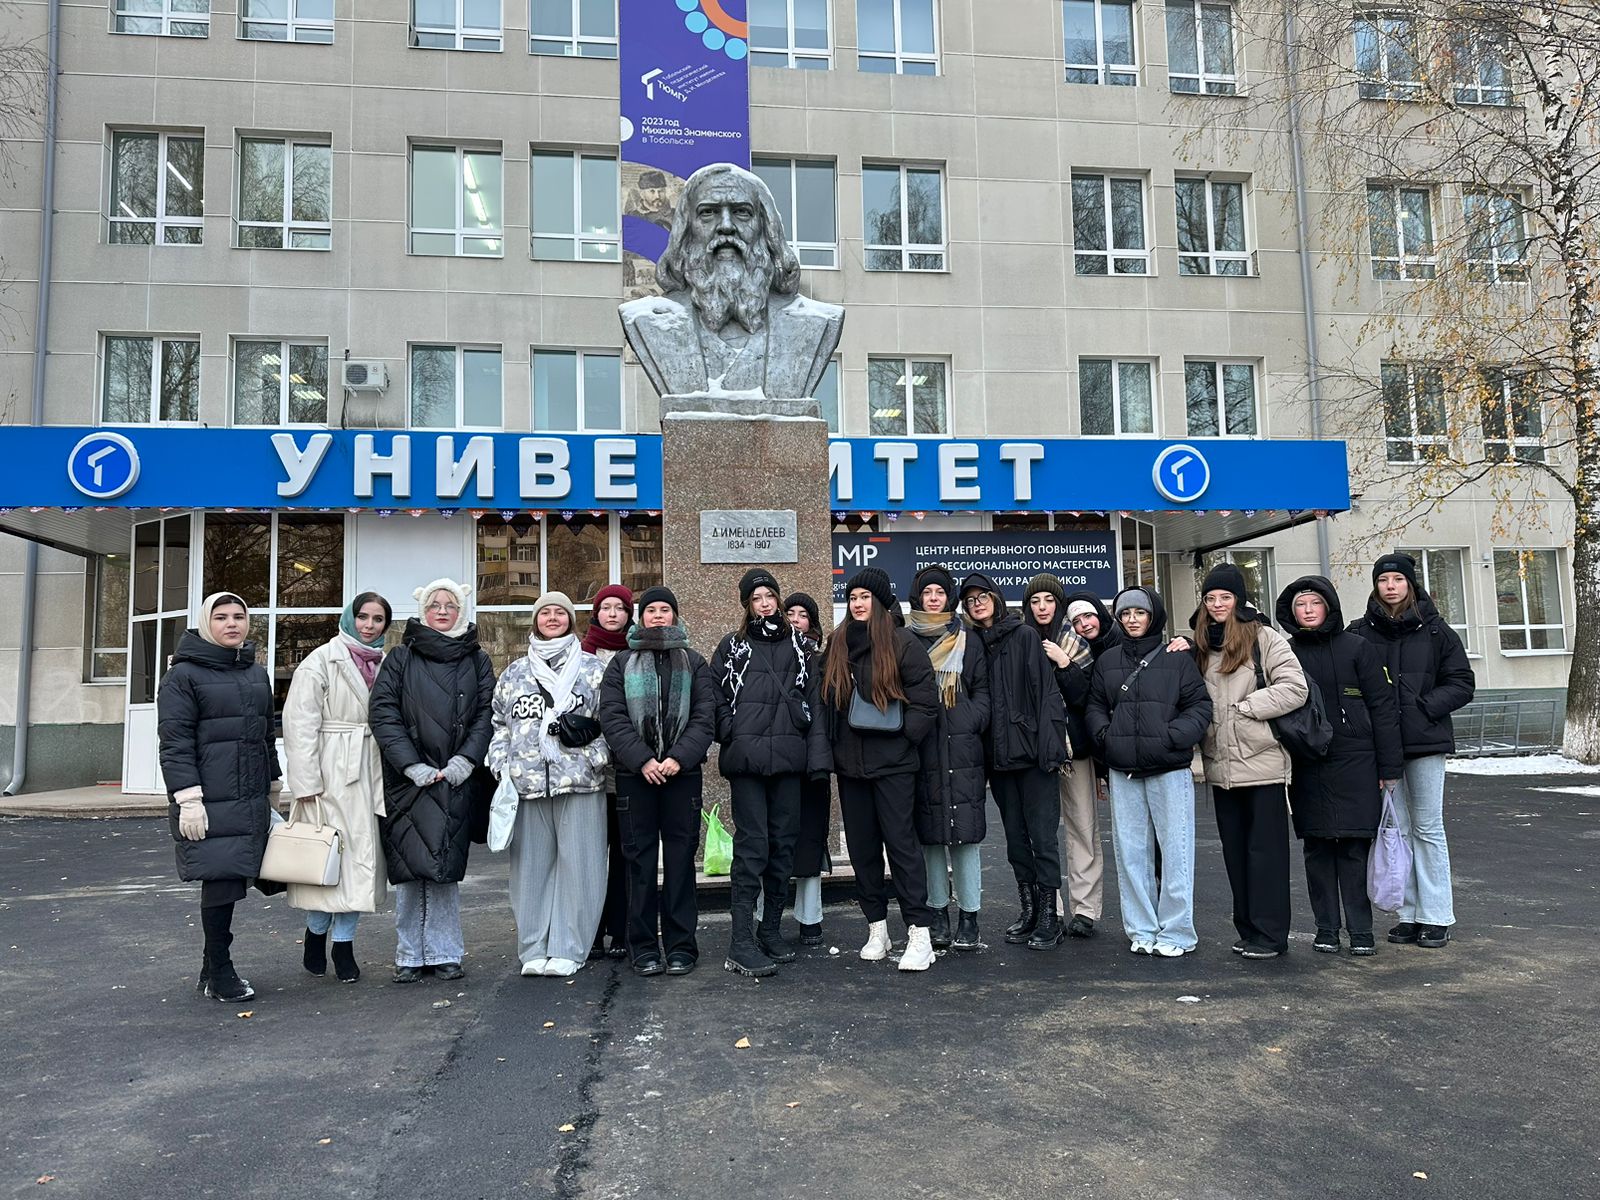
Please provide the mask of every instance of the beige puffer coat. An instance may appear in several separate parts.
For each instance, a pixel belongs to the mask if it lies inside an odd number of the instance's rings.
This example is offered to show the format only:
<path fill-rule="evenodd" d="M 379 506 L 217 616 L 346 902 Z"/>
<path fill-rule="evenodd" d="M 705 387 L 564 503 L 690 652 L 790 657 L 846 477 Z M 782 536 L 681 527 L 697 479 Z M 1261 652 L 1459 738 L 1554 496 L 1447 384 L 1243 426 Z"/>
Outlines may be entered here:
<path fill-rule="evenodd" d="M 1213 705 L 1213 719 L 1202 742 L 1201 749 L 1205 781 L 1217 787 L 1230 788 L 1289 783 L 1292 774 L 1291 759 L 1275 737 L 1268 720 L 1289 713 L 1304 704 L 1309 693 L 1303 670 L 1286 637 L 1264 625 L 1260 625 L 1256 640 L 1267 687 L 1257 691 L 1254 664 L 1249 660 L 1230 674 L 1221 673 L 1222 655 L 1213 653 L 1203 674 Z"/>

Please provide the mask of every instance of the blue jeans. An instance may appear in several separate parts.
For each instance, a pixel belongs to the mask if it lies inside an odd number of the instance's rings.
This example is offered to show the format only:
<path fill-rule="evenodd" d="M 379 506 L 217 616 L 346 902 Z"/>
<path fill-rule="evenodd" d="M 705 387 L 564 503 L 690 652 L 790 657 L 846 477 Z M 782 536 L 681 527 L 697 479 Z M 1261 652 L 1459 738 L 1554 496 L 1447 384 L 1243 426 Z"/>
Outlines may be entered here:
<path fill-rule="evenodd" d="M 1124 929 L 1131 941 L 1173 946 L 1182 950 L 1191 950 L 1198 944 L 1193 919 L 1193 890 L 1195 843 L 1195 807 L 1193 779 L 1188 768 L 1183 768 L 1142 779 L 1131 778 L 1124 772 L 1112 769 L 1109 780 L 1112 829 Z M 1161 852 L 1161 876 L 1158 884 L 1155 871 L 1155 855 L 1158 844 Z"/>
<path fill-rule="evenodd" d="M 1395 793 L 1395 812 L 1401 830 L 1410 844 L 1413 856 L 1413 868 L 1398 915 L 1400 921 L 1449 927 L 1455 923 L 1450 863 L 1443 821 L 1443 796 L 1445 777 L 1445 757 L 1440 754 L 1407 760 Z"/>
<path fill-rule="evenodd" d="M 924 845 L 922 849 L 926 866 L 928 903 L 934 910 L 948 907 L 951 897 L 951 875 L 956 900 L 961 911 L 975 913 L 981 910 L 981 869 L 979 844 Z"/>
<path fill-rule="evenodd" d="M 306 926 L 309 932 L 320 935 L 332 931 L 332 942 L 353 942 L 360 914 L 356 912 L 348 912 L 328 913 L 315 910 L 308 910 L 306 918 Z"/>

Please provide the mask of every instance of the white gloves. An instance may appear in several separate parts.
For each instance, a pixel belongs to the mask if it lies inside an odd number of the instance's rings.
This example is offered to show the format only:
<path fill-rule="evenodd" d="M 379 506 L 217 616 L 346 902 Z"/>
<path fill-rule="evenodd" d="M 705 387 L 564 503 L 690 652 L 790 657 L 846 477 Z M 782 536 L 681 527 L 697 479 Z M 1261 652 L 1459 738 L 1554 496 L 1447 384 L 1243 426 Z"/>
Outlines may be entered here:
<path fill-rule="evenodd" d="M 467 781 L 474 769 L 474 765 L 471 761 L 460 755 L 454 755 L 448 762 L 443 770 L 444 778 L 452 788 L 459 787 Z"/>
<path fill-rule="evenodd" d="M 180 836 L 189 841 L 198 841 L 207 837 L 208 823 L 201 787 L 195 786 L 174 794 L 174 800 L 179 805 L 178 827 Z"/>
<path fill-rule="evenodd" d="M 404 773 L 415 787 L 424 788 L 430 786 L 438 780 L 440 773 L 438 769 L 423 763 L 417 763 L 405 768 Z"/>

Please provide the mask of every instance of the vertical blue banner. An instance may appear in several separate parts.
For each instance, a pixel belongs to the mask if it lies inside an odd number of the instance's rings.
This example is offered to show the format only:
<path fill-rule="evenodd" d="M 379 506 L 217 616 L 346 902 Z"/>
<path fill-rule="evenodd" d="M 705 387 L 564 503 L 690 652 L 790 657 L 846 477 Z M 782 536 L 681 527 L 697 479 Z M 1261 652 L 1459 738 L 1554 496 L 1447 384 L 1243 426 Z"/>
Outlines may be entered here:
<path fill-rule="evenodd" d="M 689 174 L 713 162 L 731 162 L 747 168 L 750 164 L 747 0 L 618 0 L 624 300 L 658 293 L 653 270 L 667 243 L 674 207 Z"/>

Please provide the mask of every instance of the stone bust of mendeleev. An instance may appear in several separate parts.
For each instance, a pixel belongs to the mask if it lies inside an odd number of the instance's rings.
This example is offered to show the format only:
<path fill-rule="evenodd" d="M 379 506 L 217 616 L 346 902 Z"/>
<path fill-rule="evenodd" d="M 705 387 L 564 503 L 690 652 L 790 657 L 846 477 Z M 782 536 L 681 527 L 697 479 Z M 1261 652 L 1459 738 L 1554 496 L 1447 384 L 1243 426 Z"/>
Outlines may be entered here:
<path fill-rule="evenodd" d="M 803 400 L 812 396 L 840 339 L 844 309 L 799 295 L 800 266 L 787 241 L 782 221 L 767 185 L 758 177 L 730 163 L 702 167 L 690 176 L 676 205 L 667 247 L 655 270 L 665 294 L 626 302 L 619 309 L 625 335 L 655 388 L 662 396 L 717 395 Z"/>

